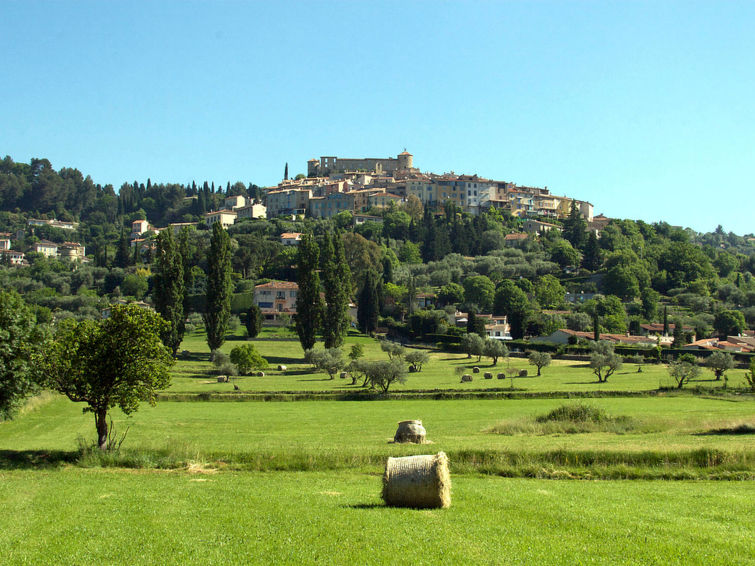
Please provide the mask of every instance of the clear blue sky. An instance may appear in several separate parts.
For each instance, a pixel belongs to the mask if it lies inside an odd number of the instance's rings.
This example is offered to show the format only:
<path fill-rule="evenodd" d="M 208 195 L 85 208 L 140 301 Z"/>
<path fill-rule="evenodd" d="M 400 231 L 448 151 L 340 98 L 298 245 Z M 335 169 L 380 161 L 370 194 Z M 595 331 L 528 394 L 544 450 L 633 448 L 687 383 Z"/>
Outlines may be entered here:
<path fill-rule="evenodd" d="M 48 157 L 55 167 L 76 167 L 99 183 L 119 186 L 125 181 L 184 182 L 193 181 L 278 183 L 287 161 L 292 174 L 306 171 L 306 160 L 326 154 L 347 157 L 389 157 L 407 148 L 422 171 L 467 173 L 536 186 L 592 202 L 596 211 L 614 217 L 662 220 L 707 232 L 720 225 L 739 234 L 755 232 L 755 2 L 547 2 L 219 2 L 41 2 L 0 2 L 0 51 L 3 55 L 0 106 L 0 153 L 26 163 L 31 157 Z"/>

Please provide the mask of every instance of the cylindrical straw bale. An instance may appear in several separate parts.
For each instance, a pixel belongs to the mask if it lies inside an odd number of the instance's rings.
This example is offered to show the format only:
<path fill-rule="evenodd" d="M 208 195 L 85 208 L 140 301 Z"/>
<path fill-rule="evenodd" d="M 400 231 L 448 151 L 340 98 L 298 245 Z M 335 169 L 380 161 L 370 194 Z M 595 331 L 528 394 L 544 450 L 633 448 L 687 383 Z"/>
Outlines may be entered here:
<path fill-rule="evenodd" d="M 473 373 L 478 374 L 476 373 L 480 373 L 480 368 L 478 367 L 473 367 Z"/>
<path fill-rule="evenodd" d="M 506 377 L 505 373 L 498 373 L 497 375 L 497 379 L 506 379 Z"/>
<path fill-rule="evenodd" d="M 408 420 L 399 422 L 397 430 L 394 437 L 394 442 L 402 443 L 406 442 L 415 443 L 425 443 L 426 431 L 420 420 Z"/>
<path fill-rule="evenodd" d="M 463 376 L 462 374 L 461 382 L 471 382 L 472 380 L 472 375 L 468 374 L 464 374 Z"/>
<path fill-rule="evenodd" d="M 451 483 L 448 464 L 448 459 L 444 451 L 434 455 L 423 455 L 394 458 L 388 458 L 383 479 L 383 486 L 382 497 L 386 504 L 390 506 L 421 508 L 448 508 L 451 503 Z"/>
<path fill-rule="evenodd" d="M 493 378 L 493 374 L 490 372 L 485 372 L 484 375 L 484 379 L 491 379 Z"/>

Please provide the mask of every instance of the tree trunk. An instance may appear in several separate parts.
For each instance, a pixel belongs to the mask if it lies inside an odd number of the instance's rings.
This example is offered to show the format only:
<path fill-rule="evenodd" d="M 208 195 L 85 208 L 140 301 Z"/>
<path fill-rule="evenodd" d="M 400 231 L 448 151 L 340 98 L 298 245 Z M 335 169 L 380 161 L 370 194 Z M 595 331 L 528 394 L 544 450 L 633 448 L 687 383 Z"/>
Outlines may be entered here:
<path fill-rule="evenodd" d="M 98 439 L 98 447 L 102 450 L 106 450 L 107 448 L 108 431 L 107 416 L 107 408 L 100 408 L 95 411 L 95 422 Z"/>
<path fill-rule="evenodd" d="M 542 367 L 538 366 L 538 371 L 537 376 L 541 376 L 541 368 Z"/>

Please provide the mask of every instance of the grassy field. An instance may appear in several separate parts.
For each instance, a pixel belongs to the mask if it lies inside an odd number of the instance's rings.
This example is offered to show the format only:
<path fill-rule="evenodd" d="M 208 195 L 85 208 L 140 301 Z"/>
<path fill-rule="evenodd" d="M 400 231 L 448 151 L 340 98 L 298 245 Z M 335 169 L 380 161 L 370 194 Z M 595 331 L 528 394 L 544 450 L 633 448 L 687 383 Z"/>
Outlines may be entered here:
<path fill-rule="evenodd" d="M 574 362 L 554 360 L 551 366 L 544 368 L 540 377 L 534 377 L 537 369 L 524 358 L 511 357 L 492 366 L 489 358 L 483 358 L 478 364 L 476 358 L 468 359 L 466 355 L 432 352 L 430 356 L 431 360 L 419 373 L 409 375 L 406 383 L 393 385 L 391 391 L 401 391 L 423 389 L 474 391 L 482 389 L 497 388 L 508 390 L 513 386 L 516 390 L 532 392 L 556 392 L 645 391 L 675 386 L 664 365 L 645 364 L 640 374 L 635 364 L 626 364 L 605 383 L 599 383 L 586 362 Z M 173 370 L 173 382 L 169 391 L 173 393 L 212 393 L 233 392 L 235 384 L 242 391 L 325 391 L 348 392 L 360 391 L 361 387 L 351 385 L 351 380 L 331 379 L 325 373 L 313 373 L 310 365 L 304 362 L 302 349 L 294 334 L 284 330 L 265 327 L 259 338 L 250 341 L 269 362 L 271 366 L 264 377 L 238 377 L 227 383 L 219 383 L 210 373 L 213 367 L 209 360 L 209 352 L 203 332 L 194 332 L 185 339 L 181 349 L 190 351 L 190 359 L 179 359 Z M 380 350 L 377 341 L 354 333 L 348 337 L 342 350 L 347 354 L 351 344 L 360 343 L 364 346 L 366 359 L 385 359 L 386 355 Z M 712 372 L 704 370 L 699 380 L 692 382 L 690 387 L 719 388 L 723 386 L 723 381 L 715 381 Z M 498 380 L 496 375 L 508 368 L 526 369 L 532 377 Z M 745 387 L 744 370 L 729 370 L 729 386 L 733 388 Z M 461 383 L 455 368 L 463 366 L 471 375 L 473 366 L 478 366 L 482 373 L 473 375 L 473 382 Z M 235 346 L 246 342 L 239 333 L 220 348 L 227 353 Z M 491 381 L 483 378 L 484 372 L 494 373 Z M 287 367 L 285 373 L 276 369 L 279 363 Z M 270 340 L 275 337 L 284 337 L 288 340 Z"/>
<path fill-rule="evenodd" d="M 755 469 L 755 434 L 725 434 L 744 424 L 755 428 L 755 401 L 696 397 L 592 399 L 590 405 L 604 409 L 610 415 L 632 417 L 635 427 L 625 433 L 597 432 L 574 434 L 496 434 L 491 430 L 501 423 L 527 422 L 565 402 L 557 399 L 510 400 L 395 400 L 391 401 L 228 402 L 161 403 L 155 408 L 145 406 L 129 419 L 114 410 L 115 426 L 122 431 L 130 426 L 122 457 L 115 464 L 150 467 L 156 466 L 177 467 L 194 460 L 218 467 L 258 470 L 291 469 L 299 470 L 356 469 L 376 474 L 387 456 L 443 450 L 450 454 L 456 470 L 523 476 L 630 477 L 724 477 L 731 472 L 751 478 Z M 94 429 L 91 414 L 82 414 L 80 407 L 62 398 L 53 398 L 14 421 L 0 424 L 0 454 L 8 468 L 50 451 L 65 451 L 71 459 L 79 437 L 91 439 Z M 390 444 L 398 420 L 421 418 L 433 444 L 428 446 Z"/>
<path fill-rule="evenodd" d="M 678 565 L 752 564 L 755 548 L 751 519 L 755 510 L 755 490 L 751 483 L 713 482 L 574 482 L 457 476 L 453 480 L 453 501 L 450 509 L 422 511 L 386 508 L 379 499 L 380 479 L 377 475 L 346 473 L 240 473 L 194 474 L 183 472 L 136 472 L 69 468 L 58 471 L 0 471 L 0 495 L 4 512 L 0 516 L 0 553 L 5 564 L 49 563 L 60 564 L 166 564 L 248 563 L 261 564 L 649 564 Z"/>

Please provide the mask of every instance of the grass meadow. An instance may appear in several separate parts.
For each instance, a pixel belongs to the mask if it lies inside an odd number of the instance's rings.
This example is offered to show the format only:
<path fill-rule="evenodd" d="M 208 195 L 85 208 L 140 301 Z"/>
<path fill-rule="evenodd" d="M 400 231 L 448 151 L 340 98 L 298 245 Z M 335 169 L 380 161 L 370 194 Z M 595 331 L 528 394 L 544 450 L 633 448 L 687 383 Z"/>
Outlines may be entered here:
<path fill-rule="evenodd" d="M 515 391 L 542 393 L 539 397 L 434 399 L 396 396 L 383 400 L 294 400 L 289 394 L 271 402 L 231 394 L 234 383 L 243 391 L 351 391 L 351 382 L 312 372 L 302 359 L 301 347 L 280 329 L 265 329 L 255 345 L 274 367 L 263 377 L 242 377 L 227 385 L 214 380 L 203 334 L 193 333 L 183 342 L 190 355 L 176 363 L 170 393 L 184 401 L 163 400 L 128 417 L 112 410 L 116 430 L 128 433 L 120 451 L 105 455 L 91 448 L 94 432 L 93 416 L 65 398 L 48 392 L 30 400 L 15 420 L 0 423 L 0 555 L 3 563 L 275 564 L 749 564 L 755 555 L 755 397 L 740 390 L 723 394 L 710 375 L 704 375 L 695 393 L 657 392 L 666 375 L 665 367 L 648 365 L 641 374 L 632 363 L 600 386 L 584 363 L 553 363 L 541 376 L 515 379 Z M 381 477 L 386 457 L 440 452 L 449 454 L 453 486 L 450 510 L 419 510 L 386 508 L 380 499 Z M 472 392 L 494 387 L 511 388 L 511 380 L 484 380 L 479 373 L 471 384 L 460 384 L 454 368 L 475 366 L 466 356 L 434 352 L 428 365 L 396 390 L 462 389 Z M 398 420 L 422 419 L 431 445 L 392 444 Z M 601 417 L 583 422 L 553 420 L 551 413 L 564 405 L 574 413 Z M 368 359 L 384 357 L 376 341 L 353 334 L 345 346 L 361 341 Z M 492 369 L 484 358 L 479 368 L 496 373 L 508 365 L 535 372 L 525 359 L 512 358 Z M 615 392 L 615 396 L 567 400 L 571 393 Z M 242 342 L 239 336 L 226 342 L 223 352 Z M 737 388 L 737 370 L 731 372 L 729 386 Z M 228 393 L 220 401 L 201 393 Z"/>

